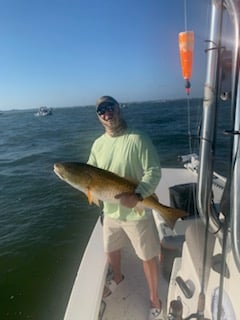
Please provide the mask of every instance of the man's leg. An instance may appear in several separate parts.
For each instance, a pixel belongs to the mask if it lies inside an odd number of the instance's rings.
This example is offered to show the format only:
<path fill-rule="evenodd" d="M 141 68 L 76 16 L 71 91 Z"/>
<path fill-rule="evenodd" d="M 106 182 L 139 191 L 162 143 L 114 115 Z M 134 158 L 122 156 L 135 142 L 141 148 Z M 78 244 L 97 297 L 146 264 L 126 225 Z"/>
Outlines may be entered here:
<path fill-rule="evenodd" d="M 118 284 L 123 280 L 123 276 L 121 272 L 121 250 L 116 250 L 118 251 L 115 251 L 108 253 L 108 258 L 110 266 L 111 265 L 113 273 L 113 277 L 112 279 Z"/>
<path fill-rule="evenodd" d="M 148 284 L 149 290 L 150 299 L 152 306 L 153 307 L 161 309 L 162 306 L 161 305 L 160 299 L 158 295 L 158 278 L 159 280 L 158 274 L 158 270 L 157 261 L 156 257 L 146 261 L 143 261 L 143 267 L 146 279 Z"/>
<path fill-rule="evenodd" d="M 112 269 L 113 275 L 112 279 L 107 281 L 105 287 L 104 286 L 103 297 L 105 298 L 112 294 L 116 289 L 118 284 L 120 284 L 120 283 L 124 278 L 121 272 L 121 252 L 120 250 L 116 250 L 107 254 L 109 263 L 110 264 Z"/>

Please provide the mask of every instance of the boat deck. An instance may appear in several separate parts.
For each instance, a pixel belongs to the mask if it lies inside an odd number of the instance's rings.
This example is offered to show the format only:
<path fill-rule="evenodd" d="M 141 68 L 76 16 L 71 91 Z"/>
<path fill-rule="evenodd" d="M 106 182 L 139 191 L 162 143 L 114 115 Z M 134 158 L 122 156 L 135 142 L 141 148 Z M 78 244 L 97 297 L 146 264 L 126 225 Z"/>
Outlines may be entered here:
<path fill-rule="evenodd" d="M 98 318 L 104 320 L 147 320 L 150 306 L 148 288 L 144 274 L 141 261 L 136 256 L 130 244 L 129 246 L 122 251 L 122 268 L 125 278 L 123 282 L 112 295 L 102 301 L 102 307 L 103 315 Z M 196 182 L 197 178 L 196 174 L 185 169 L 162 169 L 162 178 L 156 192 L 161 203 L 169 205 L 170 201 L 169 192 L 169 187 L 175 185 Z M 167 307 L 166 303 L 168 292 L 168 282 L 164 276 L 163 267 L 159 256 L 159 286 L 158 284 L 159 295 L 162 301 L 164 314 L 162 319 L 167 319 L 166 313 L 167 311 Z M 170 234 L 184 233 L 184 227 L 182 221 L 178 221 L 174 232 L 168 228 L 164 231 Z M 163 222 L 158 213 L 154 212 L 154 217 L 158 228 L 160 240 L 162 236 L 162 230 L 159 225 Z"/>
<path fill-rule="evenodd" d="M 125 278 L 114 293 L 102 301 L 102 306 L 105 310 L 103 316 L 98 319 L 105 320 L 144 320 L 148 319 L 148 313 L 150 305 L 149 300 L 148 287 L 145 279 L 141 261 L 136 256 L 130 244 L 129 246 L 123 250 L 122 255 L 123 260 L 122 269 Z M 159 263 L 159 293 L 165 308 L 165 298 L 167 295 L 168 284 L 165 278 L 163 278 L 161 270 L 161 264 Z"/>
<path fill-rule="evenodd" d="M 101 299 L 108 267 L 107 259 L 103 250 L 102 235 L 102 227 L 99 220 L 93 232 L 78 271 L 69 301 L 64 320 L 75 320 L 79 319 L 96 320 L 147 320 L 150 305 L 147 285 L 143 270 L 142 263 L 135 254 L 133 249 L 130 244 L 122 251 L 122 271 L 125 278 L 114 293 L 107 298 Z M 169 187 L 176 185 L 196 182 L 197 178 L 196 173 L 185 169 L 162 169 L 162 177 L 159 185 L 156 191 L 160 201 L 164 204 L 169 205 L 170 201 L 169 192 Z M 164 236 L 169 235 L 184 235 L 187 227 L 193 220 L 178 220 L 173 231 L 166 226 L 158 213 L 153 212 L 156 224 L 159 234 L 159 245 Z M 168 265 L 168 261 L 159 259 L 159 295 L 163 304 L 164 315 L 163 319 L 166 319 L 166 304 L 168 293 L 168 280 L 166 277 L 166 268 L 170 275 L 173 260 Z M 221 201 L 217 197 L 216 202 Z"/>

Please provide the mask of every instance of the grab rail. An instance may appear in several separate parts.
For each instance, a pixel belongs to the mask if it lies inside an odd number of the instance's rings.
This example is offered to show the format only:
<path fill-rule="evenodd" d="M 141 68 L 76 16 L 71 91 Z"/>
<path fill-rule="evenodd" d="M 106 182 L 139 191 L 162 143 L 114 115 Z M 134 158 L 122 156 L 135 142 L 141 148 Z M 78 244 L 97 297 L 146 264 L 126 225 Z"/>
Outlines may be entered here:
<path fill-rule="evenodd" d="M 234 123 L 233 136 L 232 169 L 232 175 L 231 196 L 230 209 L 232 213 L 231 236 L 233 247 L 233 251 L 235 262 L 237 266 L 239 273 L 240 271 L 240 198 L 239 194 L 240 186 L 240 46 L 239 40 L 240 38 L 240 3 L 238 0 L 238 5 L 232 0 L 228 0 L 229 4 L 229 9 L 231 9 L 231 13 L 233 20 L 235 35 L 233 40 L 235 44 L 234 56 L 233 61 L 233 86 L 234 90 L 232 96 L 232 104 L 234 111 Z"/>
<path fill-rule="evenodd" d="M 203 113 L 203 118 L 200 148 L 200 159 L 197 195 L 199 213 L 204 222 L 209 225 L 210 232 L 218 232 L 222 227 L 221 222 L 216 214 L 212 205 L 212 190 L 213 168 L 215 140 L 217 105 L 216 100 L 218 88 L 218 75 L 220 48 L 221 23 L 222 19 L 222 7 L 216 1 L 212 7 L 210 34 L 210 37 L 208 42 L 209 48 L 206 50 L 207 54 L 207 67 L 206 80 L 204 90 Z"/>
<path fill-rule="evenodd" d="M 240 0 L 213 0 L 212 4 L 211 24 L 209 46 L 207 50 L 207 71 L 204 91 L 203 112 L 203 119 L 200 148 L 200 159 L 197 195 L 197 201 L 199 213 L 201 217 L 205 222 L 208 227 L 210 232 L 217 233 L 221 238 L 223 235 L 223 222 L 218 218 L 218 214 L 215 210 L 212 204 L 213 163 L 214 165 L 216 125 L 217 105 L 219 69 L 219 63 L 221 48 L 221 35 L 223 7 L 223 3 L 233 23 L 233 37 L 232 42 L 234 43 L 232 63 L 232 80 L 231 105 L 233 125 L 232 133 L 232 160 L 230 189 L 231 235 L 234 258 L 238 269 L 240 272 L 240 197 L 239 193 L 240 187 L 240 80 L 240 54 L 239 50 L 240 28 Z"/>

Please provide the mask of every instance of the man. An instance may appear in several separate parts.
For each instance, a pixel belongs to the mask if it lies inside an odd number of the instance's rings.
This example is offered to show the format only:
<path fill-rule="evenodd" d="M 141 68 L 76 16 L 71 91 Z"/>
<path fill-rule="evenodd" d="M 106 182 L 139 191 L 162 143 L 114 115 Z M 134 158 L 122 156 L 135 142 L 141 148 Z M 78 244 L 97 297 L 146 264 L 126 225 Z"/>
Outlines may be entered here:
<path fill-rule="evenodd" d="M 88 162 L 90 164 L 115 173 L 123 177 L 128 178 L 139 182 L 137 187 L 134 193 L 124 193 L 119 195 L 120 204 L 112 203 L 104 203 L 104 222 L 103 226 L 104 240 L 104 247 L 113 271 L 113 279 L 106 284 L 104 292 L 105 297 L 113 293 L 113 292 L 124 278 L 121 272 L 121 249 L 124 245 L 126 238 L 129 238 L 134 248 L 137 255 L 143 262 L 143 267 L 149 289 L 150 299 L 151 305 L 149 315 L 149 320 L 160 319 L 162 308 L 157 289 L 158 285 L 158 269 L 156 257 L 159 255 L 159 240 L 155 224 L 151 212 L 144 211 L 141 215 L 133 209 L 138 201 L 142 201 L 146 197 L 153 193 L 160 180 L 161 174 L 161 170 L 158 155 L 151 141 L 148 137 L 137 132 L 129 129 L 125 121 L 122 117 L 119 103 L 113 98 L 109 96 L 103 96 L 96 102 L 98 118 L 105 129 L 105 133 L 96 140 L 92 147 Z"/>

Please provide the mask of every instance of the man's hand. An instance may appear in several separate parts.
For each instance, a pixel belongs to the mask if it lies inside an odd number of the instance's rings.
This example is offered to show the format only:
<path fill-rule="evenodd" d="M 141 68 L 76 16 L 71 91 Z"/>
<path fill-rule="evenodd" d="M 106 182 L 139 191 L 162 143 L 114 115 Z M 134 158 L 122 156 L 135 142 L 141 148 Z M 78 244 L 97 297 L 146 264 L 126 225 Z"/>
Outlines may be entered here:
<path fill-rule="evenodd" d="M 125 192 L 120 194 L 119 194 L 115 196 L 115 198 L 120 200 L 120 204 L 128 208 L 134 208 L 137 204 L 139 200 L 136 194 L 135 193 Z"/>

